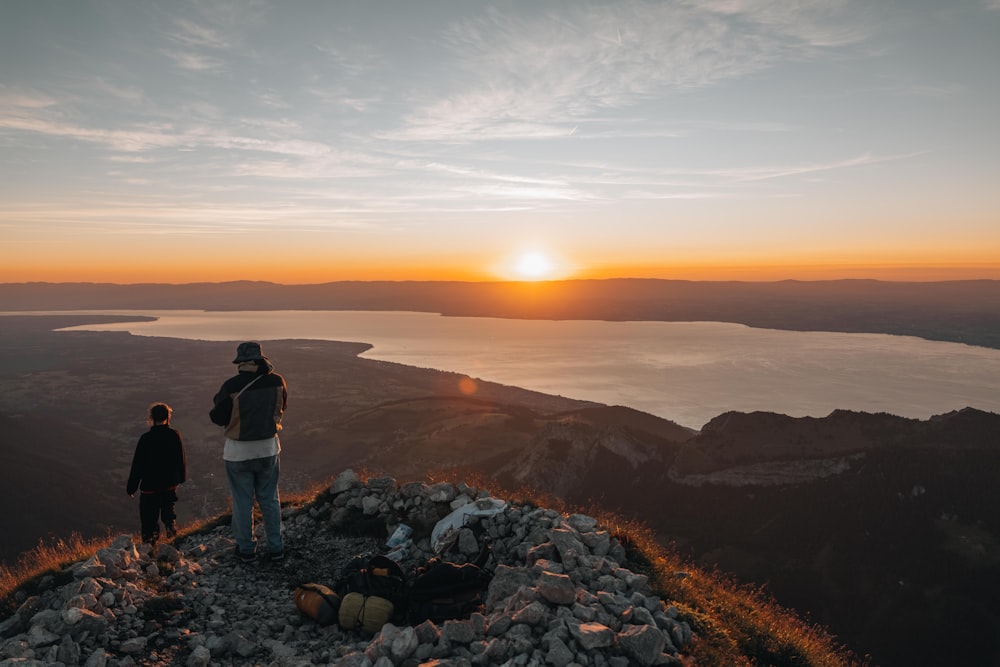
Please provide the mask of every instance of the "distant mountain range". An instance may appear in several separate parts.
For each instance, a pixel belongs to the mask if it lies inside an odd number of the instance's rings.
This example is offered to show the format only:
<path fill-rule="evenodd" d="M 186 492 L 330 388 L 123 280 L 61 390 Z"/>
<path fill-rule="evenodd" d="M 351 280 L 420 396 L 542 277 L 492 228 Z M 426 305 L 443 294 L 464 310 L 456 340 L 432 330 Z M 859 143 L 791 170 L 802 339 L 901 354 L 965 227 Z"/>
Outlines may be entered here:
<path fill-rule="evenodd" d="M 574 319 L 737 322 L 755 327 L 807 331 L 887 333 L 1000 348 L 1000 280 L 974 280 L 931 282 L 891 282 L 871 280 L 728 282 L 637 279 L 612 279 L 539 282 L 349 281 L 307 285 L 289 285 L 248 281 L 217 283 L 165 284 L 31 283 L 0 283 L 0 311 L 79 309 L 179 309 L 232 310 L 409 310 L 457 316 L 480 316 L 537 319 Z"/>

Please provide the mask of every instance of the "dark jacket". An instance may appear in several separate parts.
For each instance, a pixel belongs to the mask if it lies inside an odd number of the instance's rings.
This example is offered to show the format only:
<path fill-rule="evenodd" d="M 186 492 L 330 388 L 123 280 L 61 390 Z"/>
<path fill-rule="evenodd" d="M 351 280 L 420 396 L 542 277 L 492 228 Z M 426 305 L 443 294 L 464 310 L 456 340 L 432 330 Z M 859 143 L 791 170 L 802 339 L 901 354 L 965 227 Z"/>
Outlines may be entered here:
<path fill-rule="evenodd" d="M 136 447 L 126 489 L 128 494 L 133 495 L 139 487 L 144 492 L 162 491 L 173 488 L 186 480 L 186 462 L 184 446 L 180 434 L 167 424 L 155 424 L 145 433 L 141 435 Z"/>
<path fill-rule="evenodd" d="M 265 363 L 261 365 L 256 373 L 243 371 L 225 381 L 213 399 L 214 405 L 209 415 L 213 423 L 226 427 L 225 436 L 233 440 L 261 440 L 275 436 L 281 429 L 281 419 L 287 404 L 287 388 L 284 378 Z"/>

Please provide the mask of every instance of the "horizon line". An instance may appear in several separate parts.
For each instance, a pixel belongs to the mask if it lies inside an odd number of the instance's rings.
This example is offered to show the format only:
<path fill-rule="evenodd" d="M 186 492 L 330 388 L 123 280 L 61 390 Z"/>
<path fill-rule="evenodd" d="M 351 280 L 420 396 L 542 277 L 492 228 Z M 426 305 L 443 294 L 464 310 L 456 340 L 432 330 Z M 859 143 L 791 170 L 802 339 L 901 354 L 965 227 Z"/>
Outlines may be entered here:
<path fill-rule="evenodd" d="M 700 278 L 680 278 L 625 276 L 589 277 L 528 280 L 506 279 L 430 279 L 422 278 L 400 279 L 340 279 L 312 282 L 279 282 L 272 280 L 245 278 L 218 280 L 197 280 L 182 282 L 160 281 L 148 281 L 126 282 L 90 280 L 44 280 L 0 281 L 0 286 L 72 286 L 90 285 L 95 286 L 143 286 L 147 285 L 170 286 L 221 285 L 247 283 L 252 283 L 290 287 L 306 287 L 348 283 L 375 284 L 394 284 L 415 283 L 438 284 L 548 285 L 571 283 L 628 281 L 637 282 L 716 283 L 776 284 L 781 283 L 824 283 L 847 282 L 904 283 L 910 284 L 929 283 L 998 282 L 1000 277 L 926 278 L 890 278 L 868 277 L 745 279 L 727 278 L 710 279 Z"/>

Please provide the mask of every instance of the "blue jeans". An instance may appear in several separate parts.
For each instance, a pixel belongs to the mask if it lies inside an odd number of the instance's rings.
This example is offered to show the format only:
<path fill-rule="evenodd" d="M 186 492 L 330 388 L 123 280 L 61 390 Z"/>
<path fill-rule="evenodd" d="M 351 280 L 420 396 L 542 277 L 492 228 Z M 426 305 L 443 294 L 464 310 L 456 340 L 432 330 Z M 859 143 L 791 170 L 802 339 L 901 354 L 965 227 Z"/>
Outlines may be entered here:
<path fill-rule="evenodd" d="M 260 509 L 266 534 L 269 553 L 283 553 L 283 540 L 281 532 L 281 515 L 278 486 L 280 468 L 279 457 L 274 456 L 242 461 L 225 461 L 226 471 L 232 498 L 232 528 L 239 551 L 246 554 L 256 553 L 256 540 L 253 534 L 253 508 L 255 497 Z"/>

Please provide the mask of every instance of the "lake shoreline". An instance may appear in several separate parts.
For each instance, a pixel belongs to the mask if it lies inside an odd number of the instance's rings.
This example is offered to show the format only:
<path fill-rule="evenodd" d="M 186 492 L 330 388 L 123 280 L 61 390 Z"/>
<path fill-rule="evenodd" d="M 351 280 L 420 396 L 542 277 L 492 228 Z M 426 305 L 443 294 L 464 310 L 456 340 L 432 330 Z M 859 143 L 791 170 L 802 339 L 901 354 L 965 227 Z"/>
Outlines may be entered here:
<path fill-rule="evenodd" d="M 735 323 L 703 322 L 611 322 L 596 320 L 532 320 L 444 316 L 420 312 L 283 310 L 279 311 L 141 310 L 129 313 L 118 310 L 115 315 L 129 320 L 115 324 L 103 323 L 78 329 L 131 331 L 135 334 L 218 341 L 261 340 L 342 340 L 371 346 L 362 357 L 463 374 L 497 383 L 609 405 L 628 406 L 698 430 L 711 419 L 726 412 L 773 412 L 796 417 L 823 417 L 838 409 L 881 412 L 922 419 L 965 407 L 996 411 L 996 396 L 1000 395 L 1000 352 L 987 348 L 894 335 L 761 329 Z"/>

